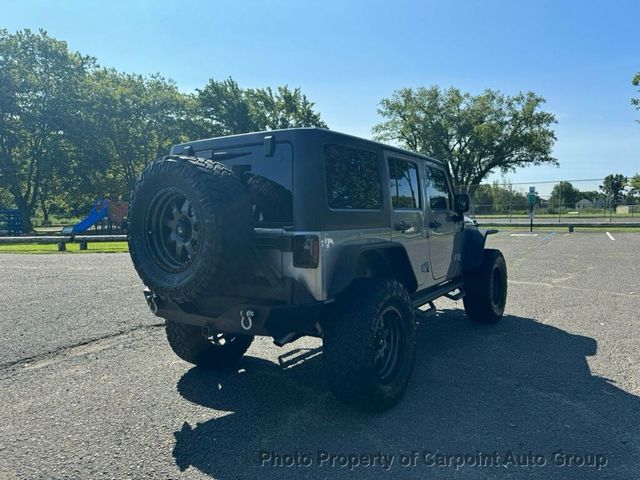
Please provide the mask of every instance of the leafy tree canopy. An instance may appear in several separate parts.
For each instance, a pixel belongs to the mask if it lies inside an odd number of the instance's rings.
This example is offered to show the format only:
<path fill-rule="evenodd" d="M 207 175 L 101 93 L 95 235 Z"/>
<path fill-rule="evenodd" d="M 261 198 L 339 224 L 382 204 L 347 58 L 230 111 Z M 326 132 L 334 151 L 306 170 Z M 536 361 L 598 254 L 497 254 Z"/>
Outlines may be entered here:
<path fill-rule="evenodd" d="M 201 113 L 201 124 L 204 136 L 213 136 L 235 134 L 256 131 L 297 127 L 316 127 L 327 128 L 326 124 L 321 118 L 319 113 L 314 110 L 314 103 L 309 101 L 306 95 L 298 88 L 292 89 L 287 86 L 279 86 L 275 91 L 271 88 L 242 89 L 233 79 L 229 78 L 222 81 L 210 80 L 204 88 L 197 90 L 197 104 Z"/>
<path fill-rule="evenodd" d="M 550 153 L 556 138 L 551 126 L 556 122 L 554 114 L 540 110 L 545 99 L 531 92 L 508 96 L 493 90 L 487 90 L 476 96 L 451 88 L 443 90 L 436 86 L 426 88 L 405 88 L 397 91 L 389 98 L 381 99 L 378 112 L 384 120 L 373 128 L 374 135 L 378 140 L 395 142 L 408 149 L 444 160 L 448 163 L 455 182 L 461 188 L 472 192 L 475 188 L 470 186 L 479 184 L 492 172 L 498 170 L 504 173 L 524 166 L 559 163 Z"/>
<path fill-rule="evenodd" d="M 629 179 L 629 184 L 630 190 L 629 195 L 633 196 L 634 197 L 634 201 L 640 201 L 640 173 L 636 173 L 634 176 Z"/>
<path fill-rule="evenodd" d="M 550 205 L 554 207 L 559 206 L 567 206 L 573 208 L 576 202 L 580 201 L 581 199 L 585 198 L 584 194 L 582 193 L 569 182 L 561 181 L 553 187 L 549 201 Z"/>
<path fill-rule="evenodd" d="M 78 120 L 81 85 L 94 63 L 92 58 L 70 52 L 66 43 L 51 38 L 41 29 L 37 34 L 25 29 L 11 36 L 6 30 L 0 30 L 0 187 L 10 192 L 15 204 L 22 212 L 24 229 L 31 230 L 30 218 L 39 201 L 42 188 L 46 189 L 56 167 L 56 163 L 63 162 L 68 155 L 69 131 Z"/>
<path fill-rule="evenodd" d="M 50 214 L 83 216 L 97 198 L 127 199 L 137 177 L 147 163 L 168 152 L 172 144 L 203 137 L 300 126 L 327 126 L 301 89 L 282 86 L 276 88 L 242 89 L 230 78 L 221 82 L 211 81 L 202 89 L 192 94 L 180 92 L 175 83 L 159 75 L 143 76 L 99 67 L 93 58 L 69 51 L 66 43 L 50 37 L 42 30 L 36 33 L 26 30 L 11 34 L 0 29 L 0 205 L 17 207 L 22 211 L 24 231 L 32 230 L 31 220 L 37 209 L 47 219 Z"/>
<path fill-rule="evenodd" d="M 172 144 L 187 140 L 183 126 L 187 116 L 188 97 L 180 92 L 174 82 L 165 79 L 159 75 L 148 77 L 132 74 L 121 73 L 111 69 L 98 69 L 88 78 L 87 101 L 85 107 L 85 121 L 77 139 L 90 152 L 93 159 L 103 165 L 109 165 L 109 175 L 101 180 L 110 191 L 105 191 L 112 197 L 128 197 L 138 175 L 148 162 L 168 152 Z"/>
<path fill-rule="evenodd" d="M 527 195 L 522 191 L 515 188 L 509 183 L 496 181 L 492 184 L 484 184 L 479 186 L 474 193 L 474 213 L 479 214 L 487 214 L 491 213 L 500 214 L 509 212 L 511 210 L 520 210 L 528 208 L 528 204 Z"/>
<path fill-rule="evenodd" d="M 602 191 L 612 202 L 614 206 L 622 202 L 624 198 L 624 190 L 628 183 L 628 178 L 621 174 L 611 174 L 603 179 L 603 184 L 599 187 Z"/>

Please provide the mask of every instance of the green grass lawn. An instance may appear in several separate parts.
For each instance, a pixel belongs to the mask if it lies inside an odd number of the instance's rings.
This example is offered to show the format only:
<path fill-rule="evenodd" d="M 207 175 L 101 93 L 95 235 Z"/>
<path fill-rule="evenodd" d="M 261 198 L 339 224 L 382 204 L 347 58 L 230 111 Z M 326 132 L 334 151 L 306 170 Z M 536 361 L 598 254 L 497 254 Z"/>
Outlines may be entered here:
<path fill-rule="evenodd" d="M 36 254 L 45 253 L 121 253 L 128 252 L 128 247 L 127 242 L 87 242 L 87 250 L 80 251 L 78 243 L 66 243 L 67 252 L 58 252 L 56 244 L 8 244 L 0 245 L 0 253 L 32 253 Z"/>

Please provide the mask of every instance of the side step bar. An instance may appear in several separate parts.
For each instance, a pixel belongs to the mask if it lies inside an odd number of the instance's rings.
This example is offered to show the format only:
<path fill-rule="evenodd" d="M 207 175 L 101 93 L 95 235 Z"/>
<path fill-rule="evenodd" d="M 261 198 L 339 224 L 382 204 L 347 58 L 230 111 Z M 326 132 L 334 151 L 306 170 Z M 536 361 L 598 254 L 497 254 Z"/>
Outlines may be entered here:
<path fill-rule="evenodd" d="M 423 310 L 420 308 L 415 308 L 415 315 L 420 319 L 425 319 L 432 315 L 436 313 L 436 308 L 432 301 L 428 302 L 429 307 L 427 310 Z"/>
<path fill-rule="evenodd" d="M 449 300 L 457 301 L 463 298 L 465 294 L 464 290 L 460 287 L 455 290 L 444 295 L 445 297 L 451 299 Z"/>
<path fill-rule="evenodd" d="M 443 296 L 452 300 L 460 300 L 464 295 L 463 285 L 464 285 L 463 279 L 454 279 L 439 285 L 415 292 L 412 296 L 412 303 L 414 308 L 418 308 L 428 303 L 432 304 L 433 300 Z"/>

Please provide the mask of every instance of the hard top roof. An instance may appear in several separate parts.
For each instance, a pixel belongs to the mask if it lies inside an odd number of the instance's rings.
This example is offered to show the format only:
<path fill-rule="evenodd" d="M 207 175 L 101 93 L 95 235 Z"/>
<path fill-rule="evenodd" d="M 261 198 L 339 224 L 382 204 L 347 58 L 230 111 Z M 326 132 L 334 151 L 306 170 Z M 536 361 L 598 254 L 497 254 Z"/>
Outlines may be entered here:
<path fill-rule="evenodd" d="M 200 148 L 207 149 L 214 148 L 218 146 L 221 148 L 230 147 L 230 140 L 234 143 L 238 141 L 245 143 L 255 143 L 263 141 L 265 136 L 273 135 L 277 139 L 277 134 L 283 134 L 286 136 L 308 133 L 327 135 L 327 139 L 340 137 L 346 140 L 352 140 L 360 142 L 364 142 L 381 147 L 387 150 L 443 164 L 441 160 L 394 146 L 344 133 L 338 132 L 333 130 L 315 127 L 298 127 L 294 128 L 254 132 L 203 139 L 181 143 L 173 146 L 171 152 L 175 154 L 180 153 L 189 146 L 193 146 L 196 149 Z"/>

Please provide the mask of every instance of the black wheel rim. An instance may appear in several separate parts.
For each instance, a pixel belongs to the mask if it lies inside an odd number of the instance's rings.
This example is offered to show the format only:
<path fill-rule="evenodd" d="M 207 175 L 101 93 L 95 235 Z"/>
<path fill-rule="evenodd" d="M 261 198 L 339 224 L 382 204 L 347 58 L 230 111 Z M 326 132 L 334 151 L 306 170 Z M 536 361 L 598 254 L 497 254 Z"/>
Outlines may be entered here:
<path fill-rule="evenodd" d="M 200 233 L 200 222 L 192 203 L 181 193 L 174 190 L 166 190 L 158 193 L 151 202 L 147 217 L 148 246 L 150 254 L 156 264 L 167 271 L 176 272 L 182 271 L 192 263 L 198 252 Z"/>
<path fill-rule="evenodd" d="M 401 313 L 393 306 L 388 306 L 379 317 L 374 337 L 374 343 L 375 351 L 374 364 L 377 377 L 381 383 L 391 383 L 397 375 L 403 361 L 404 355 L 404 325 Z"/>
<path fill-rule="evenodd" d="M 502 294 L 503 286 L 503 281 L 500 269 L 496 267 L 493 271 L 492 278 L 493 287 L 492 290 L 492 301 L 495 306 L 500 306 L 502 302 L 503 292 Z"/>

